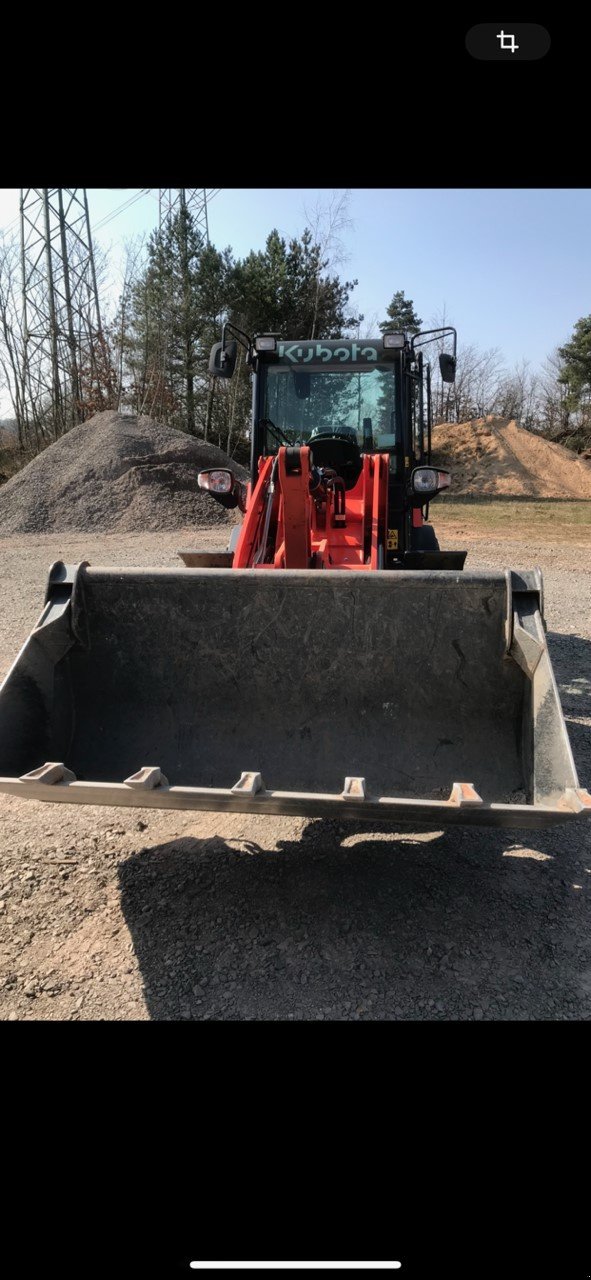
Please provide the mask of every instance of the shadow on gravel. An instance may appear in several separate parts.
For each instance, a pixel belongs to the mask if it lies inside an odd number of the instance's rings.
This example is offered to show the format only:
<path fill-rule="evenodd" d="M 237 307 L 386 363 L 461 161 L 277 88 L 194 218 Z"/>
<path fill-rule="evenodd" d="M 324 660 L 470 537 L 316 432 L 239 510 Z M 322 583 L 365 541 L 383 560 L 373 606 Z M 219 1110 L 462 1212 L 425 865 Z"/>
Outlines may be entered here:
<path fill-rule="evenodd" d="M 120 867 L 122 905 L 143 977 L 147 1007 L 153 1019 L 478 1019 L 589 1017 L 591 1013 L 591 954 L 583 902 L 591 875 L 591 831 L 576 824 L 536 833 L 460 828 L 437 832 L 385 832 L 376 825 L 311 820 L 299 839 L 280 839 L 272 849 L 240 840 L 186 838 L 145 850 Z"/>
<path fill-rule="evenodd" d="M 153 1019 L 490 1019 L 589 1018 L 591 1014 L 591 948 L 584 910 L 591 883 L 591 823 L 574 823 L 536 833 L 464 828 L 394 834 L 371 824 L 310 821 L 299 838 L 274 840 L 273 819 L 269 819 L 267 848 L 244 839 L 184 839 L 143 850 L 120 867 L 122 905 L 141 970 L 148 1010 Z M 591 786 L 591 732 L 583 721 L 591 716 L 591 640 L 552 631 L 547 637 L 582 786 Z"/>
<path fill-rule="evenodd" d="M 591 719 L 591 640 L 579 636 L 553 632 L 548 632 L 549 650 L 558 686 L 570 740 L 581 785 L 591 790 L 591 731 L 590 726 L 579 721 Z"/>

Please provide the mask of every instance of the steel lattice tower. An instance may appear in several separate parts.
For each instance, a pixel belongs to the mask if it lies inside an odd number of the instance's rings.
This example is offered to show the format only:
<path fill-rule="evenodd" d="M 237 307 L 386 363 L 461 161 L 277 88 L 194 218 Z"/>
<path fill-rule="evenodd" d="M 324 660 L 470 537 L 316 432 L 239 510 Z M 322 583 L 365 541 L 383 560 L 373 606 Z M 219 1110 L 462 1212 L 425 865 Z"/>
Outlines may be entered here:
<path fill-rule="evenodd" d="M 159 189 L 159 218 L 160 228 L 168 220 L 176 215 L 182 207 L 186 207 L 193 216 L 197 227 L 206 243 L 209 244 L 208 209 L 208 201 L 217 193 L 217 189 Z"/>
<path fill-rule="evenodd" d="M 36 429 L 47 419 L 48 400 L 50 395 L 54 436 L 58 436 L 85 417 L 81 380 L 91 387 L 96 378 L 96 342 L 101 336 L 101 321 L 86 189 L 22 189 L 20 205 L 21 227 L 22 294 L 25 343 L 22 376 L 22 392 L 28 426 L 32 422 Z"/>

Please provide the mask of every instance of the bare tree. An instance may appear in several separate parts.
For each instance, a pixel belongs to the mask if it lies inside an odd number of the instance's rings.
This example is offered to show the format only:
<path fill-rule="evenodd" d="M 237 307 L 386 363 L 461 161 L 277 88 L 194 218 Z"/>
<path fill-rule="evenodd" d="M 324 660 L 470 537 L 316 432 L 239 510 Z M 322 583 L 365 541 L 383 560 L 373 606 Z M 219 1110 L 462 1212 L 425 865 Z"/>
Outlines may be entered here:
<path fill-rule="evenodd" d="M 435 422 L 462 421 L 485 415 L 493 411 L 504 372 L 502 354 L 498 348 L 492 348 L 482 351 L 474 344 L 458 347 L 455 383 L 451 384 L 442 382 L 439 367 L 439 355 L 449 347 L 449 338 L 441 337 L 425 348 L 425 355 L 431 364 L 433 416 Z M 430 319 L 427 328 L 448 328 L 454 322 L 448 316 L 444 303 L 442 310 Z"/>
<path fill-rule="evenodd" d="M 19 443 L 20 448 L 24 448 L 24 428 L 21 404 L 21 362 L 20 358 L 21 344 L 21 335 L 14 331 L 16 317 L 14 301 L 15 274 L 17 266 L 14 242 L 3 239 L 0 243 L 0 386 L 7 392 L 17 424 Z"/>
<path fill-rule="evenodd" d="M 534 430 L 540 425 L 540 378 L 538 373 L 531 368 L 529 360 L 522 359 L 502 381 L 499 386 L 494 409 L 503 417 L 512 418 L 525 429 Z"/>
<path fill-rule="evenodd" d="M 0 369 L 3 386 L 9 397 L 17 427 L 20 450 L 39 449 L 50 440 L 51 383 L 49 375 L 45 386 L 41 383 L 35 387 L 33 396 L 29 395 L 24 376 L 25 333 L 23 328 L 20 253 L 17 238 L 0 239 Z"/>
<path fill-rule="evenodd" d="M 577 424 L 571 421 L 572 415 L 569 400 L 568 386 L 561 379 L 563 364 L 557 348 L 547 358 L 543 364 L 540 379 L 540 391 L 539 395 L 540 407 L 541 428 L 552 440 L 565 441 L 577 432 Z"/>
<path fill-rule="evenodd" d="M 127 377 L 130 372 L 132 381 L 137 386 L 137 370 L 128 367 L 134 363 L 129 341 L 131 314 L 131 299 L 133 288 L 142 267 L 145 247 L 145 235 L 140 235 L 131 238 L 125 242 L 123 268 L 120 280 L 120 291 L 117 310 L 111 328 L 117 379 L 117 408 L 120 412 L 122 407 L 129 402 L 130 390 L 127 384 Z"/>
<path fill-rule="evenodd" d="M 374 338 L 379 334 L 379 313 L 374 311 L 369 318 L 361 314 L 358 318 L 358 322 L 353 333 L 358 340 L 366 340 Z"/>
<path fill-rule="evenodd" d="M 434 422 L 443 422 L 449 420 L 451 412 L 452 394 L 450 385 L 443 383 L 439 370 L 439 355 L 445 350 L 445 339 L 442 337 L 437 339 L 426 347 L 424 352 L 425 358 L 431 367 L 432 404 L 433 418 Z M 445 301 L 440 311 L 435 313 L 427 323 L 426 328 L 431 329 L 447 328 L 452 322 L 447 314 Z"/>
<path fill-rule="evenodd" d="M 346 231 L 351 230 L 354 224 L 349 212 L 351 196 L 351 190 L 333 191 L 327 201 L 318 201 L 310 210 L 304 206 L 304 213 L 315 244 L 320 247 L 319 268 L 316 283 L 312 328 L 310 334 L 312 340 L 316 335 L 322 276 L 322 272 L 336 268 L 344 264 L 350 256 L 346 248 L 343 237 Z"/>

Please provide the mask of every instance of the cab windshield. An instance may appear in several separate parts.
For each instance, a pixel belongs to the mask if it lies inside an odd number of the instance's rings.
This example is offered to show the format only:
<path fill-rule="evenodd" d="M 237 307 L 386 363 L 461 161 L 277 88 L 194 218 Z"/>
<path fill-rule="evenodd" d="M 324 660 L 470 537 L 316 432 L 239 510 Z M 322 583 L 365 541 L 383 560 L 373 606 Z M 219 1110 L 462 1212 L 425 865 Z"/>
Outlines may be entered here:
<path fill-rule="evenodd" d="M 393 450 L 399 437 L 398 416 L 398 364 L 391 364 L 358 370 L 301 370 L 271 365 L 264 366 L 264 382 L 262 398 L 262 417 L 272 423 L 291 444 L 305 444 L 312 436 L 322 432 L 337 432 L 347 434 L 356 439 L 362 451 L 380 450 L 385 451 Z M 278 446 L 278 437 L 267 427 L 267 452 L 274 452 Z"/>

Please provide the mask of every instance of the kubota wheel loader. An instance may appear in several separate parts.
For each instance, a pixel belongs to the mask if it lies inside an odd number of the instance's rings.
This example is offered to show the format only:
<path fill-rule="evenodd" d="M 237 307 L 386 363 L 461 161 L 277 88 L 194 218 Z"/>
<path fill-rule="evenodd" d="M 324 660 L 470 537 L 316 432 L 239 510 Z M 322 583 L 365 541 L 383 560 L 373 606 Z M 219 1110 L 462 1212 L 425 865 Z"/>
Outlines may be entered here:
<path fill-rule="evenodd" d="M 536 828 L 591 814 L 591 796 L 580 790 L 546 642 L 540 570 L 471 573 L 464 569 L 466 552 L 440 550 L 427 516 L 429 503 L 449 482 L 449 475 L 431 465 L 430 371 L 422 346 L 439 338 L 453 338 L 453 353 L 440 355 L 442 378 L 454 381 L 456 331 L 386 334 L 378 340 L 284 341 L 268 333 L 251 338 L 227 324 L 211 355 L 210 372 L 226 379 L 234 372 L 238 340 L 244 344 L 253 379 L 252 464 L 249 485 L 237 482 L 229 468 L 200 473 L 199 484 L 227 506 L 240 506 L 244 517 L 227 550 L 181 552 L 187 567 L 149 570 L 53 565 L 42 615 L 0 690 L 0 791 L 46 801 L 376 819 L 420 824 L 467 823 Z"/>

